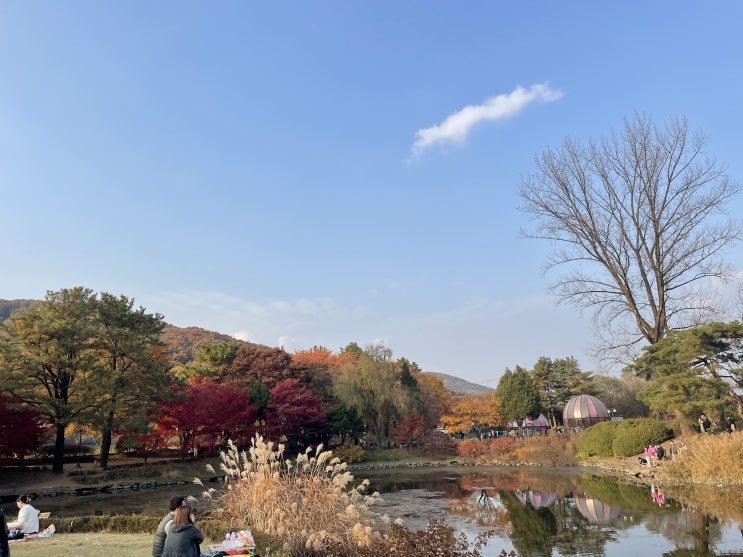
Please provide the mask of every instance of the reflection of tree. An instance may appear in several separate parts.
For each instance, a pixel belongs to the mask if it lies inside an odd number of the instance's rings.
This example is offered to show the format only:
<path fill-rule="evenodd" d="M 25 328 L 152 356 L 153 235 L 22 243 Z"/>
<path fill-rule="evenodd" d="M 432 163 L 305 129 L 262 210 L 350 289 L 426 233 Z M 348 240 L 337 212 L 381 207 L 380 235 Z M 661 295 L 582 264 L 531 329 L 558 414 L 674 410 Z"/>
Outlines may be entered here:
<path fill-rule="evenodd" d="M 491 528 L 499 535 L 506 537 L 510 537 L 510 526 L 508 512 L 499 499 L 495 498 L 494 494 L 482 489 L 479 495 L 475 494 L 468 498 L 456 503 L 452 503 L 449 510 L 449 515 L 456 516 L 462 518 L 469 523 L 473 523 L 479 526 Z"/>
<path fill-rule="evenodd" d="M 722 537 L 721 525 L 702 512 L 688 508 L 682 513 L 669 513 L 650 515 L 646 518 L 645 524 L 649 531 L 658 532 L 678 547 L 665 555 L 679 556 L 710 557 L 715 555 L 715 545 L 721 541 Z"/>
<path fill-rule="evenodd" d="M 506 494 L 502 492 L 501 498 L 508 512 L 513 529 L 511 536 L 511 540 L 519 556 L 524 557 L 534 557 L 551 556 L 557 532 L 557 525 L 555 517 L 549 508 L 536 509 L 528 502 L 525 506 L 511 493 Z"/>
<path fill-rule="evenodd" d="M 555 543 L 555 547 L 561 555 L 580 555 L 585 554 L 597 556 L 605 555 L 605 546 L 607 542 L 616 540 L 615 531 L 597 524 L 592 523 L 585 517 L 581 513 L 569 498 L 559 499 L 551 508 L 558 526 L 558 531 Z"/>

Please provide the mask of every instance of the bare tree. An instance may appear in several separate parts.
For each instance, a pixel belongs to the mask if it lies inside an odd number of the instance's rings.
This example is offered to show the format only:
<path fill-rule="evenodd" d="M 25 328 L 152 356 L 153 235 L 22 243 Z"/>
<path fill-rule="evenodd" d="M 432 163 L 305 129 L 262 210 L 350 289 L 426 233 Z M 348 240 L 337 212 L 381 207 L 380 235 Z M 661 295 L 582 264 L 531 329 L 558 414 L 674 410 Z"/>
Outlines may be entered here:
<path fill-rule="evenodd" d="M 709 285 L 712 278 L 727 280 L 731 271 L 721 258 L 723 250 L 740 238 L 741 226 L 723 214 L 727 204 L 742 188 L 725 174 L 726 169 L 704 154 L 705 136 L 689 132 L 686 119 L 672 119 L 663 129 L 653 125 L 649 117 L 636 114 L 633 120 L 626 120 L 621 134 L 584 146 L 568 137 L 558 151 L 547 150 L 535 159 L 537 170 L 522 181 L 520 195 L 524 203 L 520 209 L 532 217 L 534 228 L 523 233 L 526 237 L 548 239 L 557 245 L 547 262 L 545 272 L 560 265 L 570 269 L 549 286 L 559 302 L 566 302 L 593 313 L 599 344 L 599 354 L 608 359 L 615 355 L 632 353 L 644 343 L 653 344 L 665 336 L 669 330 L 693 325 L 712 317 L 719 308 Z"/>

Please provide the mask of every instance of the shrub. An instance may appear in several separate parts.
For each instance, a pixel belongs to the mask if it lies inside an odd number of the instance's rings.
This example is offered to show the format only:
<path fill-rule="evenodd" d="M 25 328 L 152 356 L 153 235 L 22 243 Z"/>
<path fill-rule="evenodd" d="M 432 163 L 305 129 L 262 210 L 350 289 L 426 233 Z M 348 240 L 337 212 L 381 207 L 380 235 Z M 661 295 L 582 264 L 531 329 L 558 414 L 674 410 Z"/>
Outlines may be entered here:
<path fill-rule="evenodd" d="M 579 459 L 584 460 L 604 458 L 613 456 L 613 442 L 617 429 L 622 422 L 607 421 L 598 423 L 581 432 L 576 441 L 576 454 Z"/>
<path fill-rule="evenodd" d="M 525 438 L 515 450 L 515 453 L 519 460 L 531 464 L 551 466 L 570 466 L 576 464 L 576 451 L 574 437 L 561 435 L 553 432 L 550 432 L 545 435 Z"/>
<path fill-rule="evenodd" d="M 457 446 L 457 450 L 459 455 L 464 458 L 493 463 L 506 461 L 511 461 L 513 456 L 513 450 L 516 444 L 513 438 L 503 437 L 501 438 L 492 438 L 483 440 L 471 439 L 460 441 Z"/>
<path fill-rule="evenodd" d="M 365 456 L 363 448 L 359 445 L 350 446 L 344 445 L 333 449 L 333 455 L 342 461 L 350 464 L 363 461 Z"/>
<path fill-rule="evenodd" d="M 487 544 L 487 540 L 494 535 L 494 531 L 488 531 L 477 536 L 471 550 L 469 541 L 465 534 L 456 535 L 453 529 L 446 525 L 445 521 L 432 519 L 425 530 L 417 531 L 412 531 L 393 524 L 385 544 L 363 550 L 358 553 L 359 557 L 415 556 L 420 557 L 481 557 L 481 548 Z M 504 557 L 516 557 L 516 553 L 506 554 L 504 550 L 500 555 Z"/>
<path fill-rule="evenodd" d="M 255 435 L 248 452 L 241 452 L 230 442 L 228 451 L 221 454 L 221 468 L 225 473 L 227 490 L 220 493 L 212 488 L 203 494 L 213 499 L 223 516 L 237 524 L 251 527 L 281 541 L 285 553 L 293 557 L 326 552 L 330 549 L 339 557 L 359 554 L 359 549 L 381 543 L 383 539 L 381 531 L 386 521 L 371 509 L 378 496 L 377 492 L 368 496 L 363 493 L 369 483 L 366 479 L 357 486 L 352 485 L 353 477 L 347 469 L 347 465 L 320 446 L 313 453 L 310 447 L 293 462 L 283 456 L 285 446 L 265 442 L 260 435 Z"/>
<path fill-rule="evenodd" d="M 632 456 L 643 452 L 645 448 L 651 445 L 659 444 L 673 437 L 673 429 L 668 423 L 657 420 L 644 418 L 637 418 L 625 420 L 618 422 L 619 426 L 616 431 L 612 444 L 612 452 L 614 456 Z"/>

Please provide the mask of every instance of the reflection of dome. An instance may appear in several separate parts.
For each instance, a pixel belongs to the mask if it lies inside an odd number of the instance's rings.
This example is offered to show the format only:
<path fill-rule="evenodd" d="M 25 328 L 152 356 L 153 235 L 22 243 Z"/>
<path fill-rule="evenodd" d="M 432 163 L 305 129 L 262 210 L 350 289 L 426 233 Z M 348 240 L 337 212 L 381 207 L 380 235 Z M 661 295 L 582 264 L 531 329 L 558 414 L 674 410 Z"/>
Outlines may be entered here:
<path fill-rule="evenodd" d="M 574 503 L 581 514 L 592 523 L 603 524 L 609 524 L 619 516 L 619 509 L 608 505 L 598 500 L 581 496 L 574 496 Z"/>
<path fill-rule="evenodd" d="M 545 430 L 551 427 L 549 422 L 547 418 L 541 413 L 537 418 L 533 419 L 527 417 L 523 420 L 522 427 L 527 428 L 538 430 Z"/>
<path fill-rule="evenodd" d="M 566 427 L 586 427 L 602 421 L 608 421 L 610 418 L 609 413 L 604 403 L 594 396 L 588 395 L 579 395 L 569 400 L 564 409 L 563 414 L 563 422 Z"/>
<path fill-rule="evenodd" d="M 515 494 L 521 503 L 525 505 L 529 503 L 536 509 L 549 507 L 556 499 L 556 493 L 552 492 L 543 493 L 545 492 L 527 490 L 529 491 L 516 491 Z"/>

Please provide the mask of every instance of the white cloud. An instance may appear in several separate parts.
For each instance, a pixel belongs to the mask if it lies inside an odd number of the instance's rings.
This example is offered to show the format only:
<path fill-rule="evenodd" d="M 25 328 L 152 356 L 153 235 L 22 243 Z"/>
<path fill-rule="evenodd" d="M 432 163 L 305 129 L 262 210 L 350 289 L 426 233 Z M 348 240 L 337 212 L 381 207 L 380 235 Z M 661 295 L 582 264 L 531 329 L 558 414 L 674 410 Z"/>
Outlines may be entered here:
<path fill-rule="evenodd" d="M 560 99 L 563 95 L 561 91 L 551 89 L 547 83 L 533 85 L 528 89 L 519 86 L 510 93 L 489 98 L 483 103 L 479 105 L 469 105 L 449 116 L 440 124 L 431 127 L 418 130 L 412 148 L 413 157 L 418 157 L 428 148 L 438 144 L 459 143 L 464 141 L 472 128 L 479 122 L 499 120 L 514 116 L 534 101 L 551 102 Z"/>

